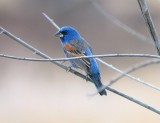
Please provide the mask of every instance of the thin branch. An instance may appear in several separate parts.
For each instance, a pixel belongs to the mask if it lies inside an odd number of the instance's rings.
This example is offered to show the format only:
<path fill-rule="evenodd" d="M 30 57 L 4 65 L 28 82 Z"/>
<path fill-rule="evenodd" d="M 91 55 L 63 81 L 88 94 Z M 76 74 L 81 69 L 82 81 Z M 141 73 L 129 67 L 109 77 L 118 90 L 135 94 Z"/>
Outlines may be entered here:
<path fill-rule="evenodd" d="M 0 34 L 3 34 L 3 31 L 0 27 Z"/>
<path fill-rule="evenodd" d="M 145 42 L 153 44 L 151 41 L 153 40 L 151 39 L 150 39 L 138 32 L 134 30 L 125 24 L 123 23 L 115 17 L 110 14 L 102 8 L 102 5 L 101 7 L 97 0 L 90 0 L 95 7 L 105 18 L 106 19 L 108 20 L 117 26 L 124 30 L 130 34 L 134 36 L 142 41 L 146 41 Z"/>
<path fill-rule="evenodd" d="M 60 27 L 55 23 L 53 19 L 50 18 L 47 14 L 43 13 L 42 14 L 46 17 L 47 21 L 48 19 L 50 23 L 58 30 L 60 30 Z"/>
<path fill-rule="evenodd" d="M 145 0 L 138 0 L 139 5 L 144 18 L 146 24 L 150 32 L 151 36 L 153 40 L 158 53 L 160 56 L 160 40 L 157 33 L 155 26 L 150 15 L 150 14 L 147 4 Z"/>
<path fill-rule="evenodd" d="M 159 64 L 160 62 L 160 60 L 148 60 L 150 61 L 146 61 L 135 65 L 131 67 L 124 71 L 124 73 L 128 74 L 140 69 L 144 67 L 146 67 L 153 64 Z M 126 77 L 122 74 L 121 74 L 117 76 L 111 80 L 110 80 L 108 85 L 106 86 L 111 86 L 112 85 L 119 80 L 124 77 Z"/>
<path fill-rule="evenodd" d="M 41 62 L 56 61 L 65 61 L 77 59 L 88 58 L 100 58 L 115 57 L 140 57 L 149 58 L 153 58 L 160 59 L 160 56 L 148 54 L 109 54 L 99 55 L 83 56 L 78 57 L 64 58 L 56 58 L 52 59 L 54 58 L 46 59 L 31 58 L 21 57 L 11 55 L 1 54 L 0 53 L 0 57 L 2 57 L 12 59 L 20 60 L 29 61 L 34 61 L 32 62 L 36 61 Z"/>
<path fill-rule="evenodd" d="M 152 88 L 156 90 L 160 91 L 160 88 L 155 86 L 156 85 L 153 85 L 144 81 L 139 78 L 134 77 L 118 69 L 112 65 L 105 62 L 100 59 L 97 58 L 98 61 L 112 69 L 122 74 L 122 75 L 127 77 L 140 83 Z"/>
<path fill-rule="evenodd" d="M 125 98 L 133 102 L 135 102 L 135 103 L 140 105 L 141 106 L 146 108 L 158 114 L 160 114 L 160 110 L 159 110 L 155 108 L 150 105 L 146 104 L 143 102 L 137 99 L 125 94 L 121 92 L 120 91 L 108 86 L 107 86 L 103 89 L 106 89 L 112 92 Z"/>
<path fill-rule="evenodd" d="M 23 46 L 30 50 L 36 54 L 46 59 L 53 59 L 42 52 L 30 45 L 26 43 L 26 42 L 15 36 L 6 30 L 1 27 L 0 26 L 0 31 L 3 31 L 3 35 L 4 34 L 12 39 L 18 43 L 19 43 Z M 68 67 L 65 66 L 57 62 L 53 61 L 50 61 L 63 69 L 74 74 L 84 79 L 90 80 L 90 78 L 86 78 L 86 75 L 84 75 L 75 70 L 71 68 L 70 70 L 69 68 L 69 71 L 68 70 Z"/>
<path fill-rule="evenodd" d="M 126 75 L 127 74 L 128 74 L 134 71 L 143 67 L 145 67 L 151 64 L 153 64 L 160 63 L 160 61 L 158 60 L 151 60 L 153 61 L 149 61 L 141 63 L 132 67 L 128 69 L 124 72 L 125 74 L 121 74 L 110 81 L 109 80 L 109 84 L 106 86 L 110 86 L 120 79 L 126 76 Z M 0 57 L 4 57 L 7 58 L 20 60 L 31 61 L 38 61 L 42 62 L 55 61 L 66 61 L 71 60 L 71 58 L 64 58 L 50 59 L 42 59 L 30 58 L 20 57 L 12 56 L 8 55 L 0 54 Z M 82 57 L 78 57 L 76 58 L 72 58 L 72 61 L 74 59 L 80 58 Z M 94 55 L 91 57 L 95 57 Z M 110 65 L 110 66 L 114 67 L 111 65 Z M 97 56 L 96 58 L 98 58 Z M 159 88 L 158 89 L 159 91 Z"/>
<path fill-rule="evenodd" d="M 126 76 L 139 82 L 146 85 L 159 91 L 160 91 L 160 88 L 157 87 L 141 80 L 136 78 L 129 75 L 127 74 L 129 73 L 140 67 L 144 67 L 145 66 L 149 64 L 150 62 L 148 64 L 148 61 L 146 65 L 146 62 L 145 64 L 141 64 L 137 66 L 135 66 L 132 68 L 128 70 L 126 71 L 128 72 L 125 72 L 114 79 L 112 79 L 108 85 L 111 85 L 118 80 L 123 77 Z M 17 57 L 8 55 L 0 54 L 0 57 L 10 58 L 15 59 L 29 61 L 42 61 L 40 62 L 44 61 L 42 62 L 47 61 L 64 61 L 68 60 L 66 61 L 73 59 L 71 60 L 75 59 L 80 58 L 82 57 L 72 58 L 67 58 L 51 59 L 37 59 L 33 58 Z M 114 67 L 114 66 L 107 63 L 105 63 L 105 65 L 106 65 L 110 67 L 118 72 L 123 73 L 118 69 Z M 101 61 L 100 62 L 104 64 L 104 62 L 105 61 L 103 61 L 99 59 L 97 59 Z M 153 62 L 152 60 L 151 64 Z M 91 56 L 94 57 L 96 56 Z"/>
<path fill-rule="evenodd" d="M 100 62 L 115 70 L 116 70 L 116 71 L 121 73 L 121 75 L 120 75 L 114 79 L 111 80 L 109 85 L 113 84 L 115 82 L 121 78 L 125 76 L 126 76 L 141 83 L 157 90 L 160 91 L 160 88 L 157 87 L 153 85 L 148 83 L 136 78 L 131 76 L 132 75 L 129 75 L 127 74 L 133 71 L 133 70 L 138 69 L 137 67 L 143 67 L 145 64 L 143 65 L 142 63 L 142 66 L 141 65 L 139 66 L 135 66 L 127 71 L 128 72 L 123 72 L 120 70 L 114 67 L 114 66 L 107 63 L 103 63 L 105 62 L 103 61 L 99 59 L 98 59 Z M 73 59 L 71 60 L 76 59 L 85 58 L 83 57 L 70 58 L 66 58 L 52 59 L 37 59 L 33 58 L 17 57 L 8 55 L 0 54 L 0 57 L 10 58 L 15 59 L 29 61 L 42 61 L 40 62 L 49 61 L 53 61 L 51 62 L 56 61 L 64 61 L 68 60 L 66 61 Z M 94 55 L 92 56 L 88 57 L 84 57 L 86 58 L 96 57 Z"/>

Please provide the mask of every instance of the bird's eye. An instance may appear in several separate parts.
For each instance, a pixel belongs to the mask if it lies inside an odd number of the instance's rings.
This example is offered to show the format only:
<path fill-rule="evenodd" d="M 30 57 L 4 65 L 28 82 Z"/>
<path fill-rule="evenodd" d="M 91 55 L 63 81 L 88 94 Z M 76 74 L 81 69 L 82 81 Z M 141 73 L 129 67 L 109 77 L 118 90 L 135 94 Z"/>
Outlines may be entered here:
<path fill-rule="evenodd" d="M 61 33 L 65 35 L 65 34 L 69 33 L 66 31 L 62 31 Z"/>

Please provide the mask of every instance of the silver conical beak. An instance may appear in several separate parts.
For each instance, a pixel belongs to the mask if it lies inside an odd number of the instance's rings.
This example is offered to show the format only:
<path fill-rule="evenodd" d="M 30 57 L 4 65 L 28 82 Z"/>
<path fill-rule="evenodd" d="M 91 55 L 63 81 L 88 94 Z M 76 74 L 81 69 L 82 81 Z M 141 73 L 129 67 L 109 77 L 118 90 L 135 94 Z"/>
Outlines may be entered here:
<path fill-rule="evenodd" d="M 63 36 L 63 34 L 62 33 L 58 31 L 55 35 L 57 37 L 58 37 L 62 38 Z"/>

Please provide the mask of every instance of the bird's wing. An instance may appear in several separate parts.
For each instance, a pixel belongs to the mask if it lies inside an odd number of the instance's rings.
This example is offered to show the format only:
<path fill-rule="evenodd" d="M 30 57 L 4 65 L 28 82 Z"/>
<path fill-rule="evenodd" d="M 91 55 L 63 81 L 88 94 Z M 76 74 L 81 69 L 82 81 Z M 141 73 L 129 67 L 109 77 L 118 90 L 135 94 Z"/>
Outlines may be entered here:
<path fill-rule="evenodd" d="M 64 45 L 65 50 L 70 56 L 75 57 L 83 56 L 87 56 L 86 51 L 86 49 L 90 48 L 88 49 L 92 50 L 91 49 L 89 45 L 86 41 L 82 40 L 72 40 L 71 42 Z M 81 64 L 83 64 L 87 66 L 88 67 L 92 66 L 91 65 L 90 60 L 88 58 L 84 58 L 79 60 L 83 63 Z"/>

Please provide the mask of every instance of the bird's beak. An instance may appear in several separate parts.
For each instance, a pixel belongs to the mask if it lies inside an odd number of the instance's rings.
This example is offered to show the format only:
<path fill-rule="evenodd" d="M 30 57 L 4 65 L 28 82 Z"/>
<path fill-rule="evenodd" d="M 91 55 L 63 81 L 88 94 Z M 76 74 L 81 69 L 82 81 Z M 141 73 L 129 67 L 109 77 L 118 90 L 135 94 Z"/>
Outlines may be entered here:
<path fill-rule="evenodd" d="M 62 38 L 63 36 L 63 34 L 62 33 L 58 31 L 55 35 L 57 37 L 58 37 Z"/>

